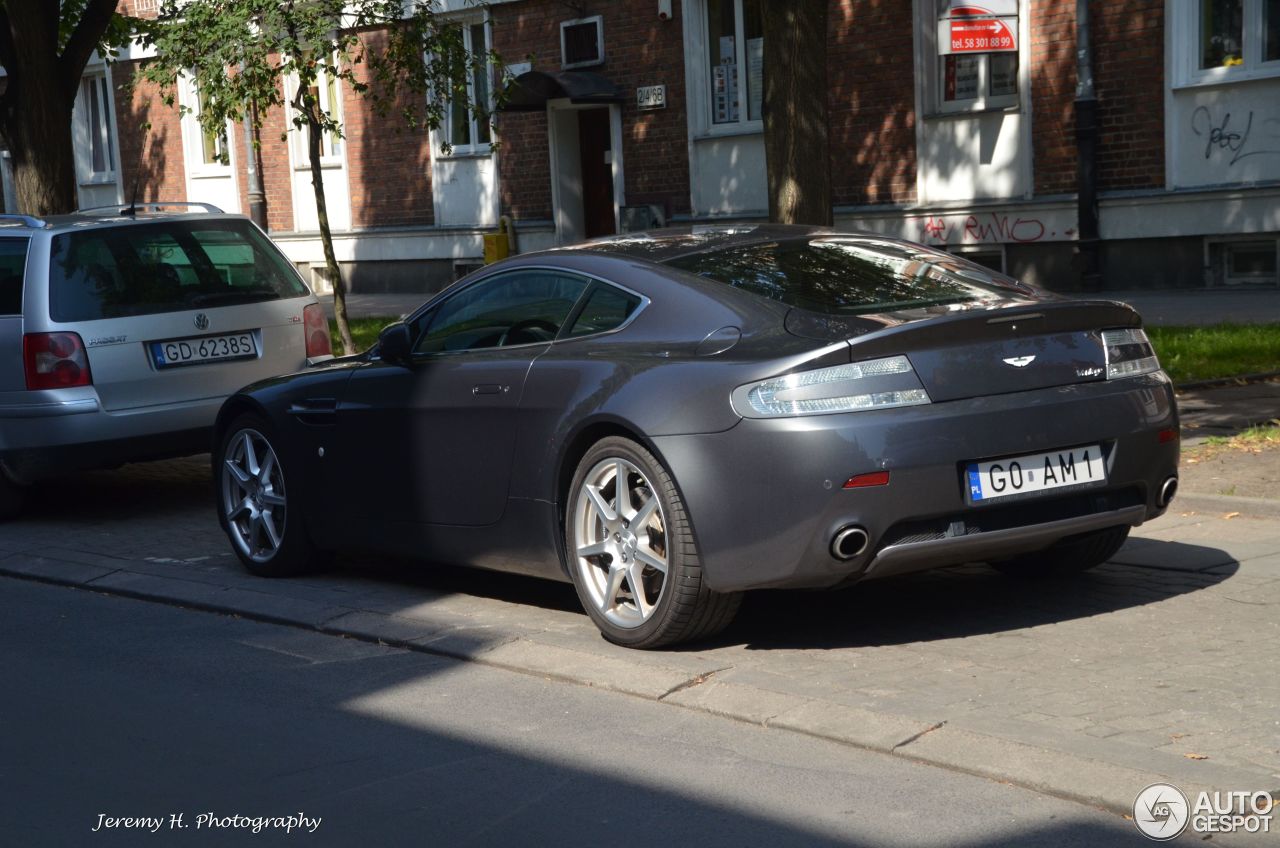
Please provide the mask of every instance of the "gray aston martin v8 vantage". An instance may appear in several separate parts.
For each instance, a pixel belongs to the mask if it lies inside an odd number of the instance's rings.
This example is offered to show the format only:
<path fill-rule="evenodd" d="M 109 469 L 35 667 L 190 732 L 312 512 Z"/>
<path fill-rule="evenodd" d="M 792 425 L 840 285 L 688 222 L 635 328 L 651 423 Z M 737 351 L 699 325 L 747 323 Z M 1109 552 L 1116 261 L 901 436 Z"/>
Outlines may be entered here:
<path fill-rule="evenodd" d="M 218 514 L 238 556 L 256 575 L 288 575 L 307 569 L 336 549 L 363 549 L 571 581 L 603 636 L 622 645 L 650 648 L 708 636 L 729 623 L 745 590 L 766 587 L 823 588 L 963 562 L 985 561 L 1010 574 L 1064 574 L 1097 566 L 1117 551 L 1131 528 L 1164 512 L 1176 488 L 1179 445 L 1175 397 L 1133 309 L 1117 302 L 1066 299 L 1025 285 L 946 253 L 889 237 L 792 227 L 666 229 L 517 257 L 475 272 L 386 329 L 371 351 L 251 385 L 228 399 L 218 418 L 214 463 Z"/>

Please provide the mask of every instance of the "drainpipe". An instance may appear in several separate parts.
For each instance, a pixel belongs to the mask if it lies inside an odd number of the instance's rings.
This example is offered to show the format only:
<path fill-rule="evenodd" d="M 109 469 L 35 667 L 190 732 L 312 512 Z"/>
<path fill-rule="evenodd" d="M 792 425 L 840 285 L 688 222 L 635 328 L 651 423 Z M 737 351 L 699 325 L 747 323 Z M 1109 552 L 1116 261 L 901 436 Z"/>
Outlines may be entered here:
<path fill-rule="evenodd" d="M 1094 88 L 1088 0 L 1076 0 L 1077 71 L 1077 89 L 1074 103 L 1078 160 L 1077 175 L 1077 189 L 1078 251 L 1080 270 L 1080 286 L 1083 291 L 1099 291 L 1102 285 L 1096 162 L 1096 154 L 1100 132 L 1098 124 L 1098 105 Z"/>
<path fill-rule="evenodd" d="M 245 117 L 244 126 L 248 202 L 251 219 L 265 231 L 267 227 L 266 207 L 260 172 L 257 166 L 257 151 L 254 142 L 253 126 L 256 121 L 256 108 L 251 104 L 249 112 Z"/>

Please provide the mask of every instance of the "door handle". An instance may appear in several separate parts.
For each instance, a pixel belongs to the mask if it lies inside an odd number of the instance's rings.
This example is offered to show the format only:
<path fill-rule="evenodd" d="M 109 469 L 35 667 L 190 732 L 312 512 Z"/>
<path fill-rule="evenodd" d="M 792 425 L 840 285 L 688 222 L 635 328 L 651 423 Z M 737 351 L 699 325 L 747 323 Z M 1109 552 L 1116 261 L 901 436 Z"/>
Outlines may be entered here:
<path fill-rule="evenodd" d="M 472 392 L 474 396 L 484 395 L 499 394 L 508 391 L 508 387 L 497 384 L 481 384 L 473 387 Z"/>

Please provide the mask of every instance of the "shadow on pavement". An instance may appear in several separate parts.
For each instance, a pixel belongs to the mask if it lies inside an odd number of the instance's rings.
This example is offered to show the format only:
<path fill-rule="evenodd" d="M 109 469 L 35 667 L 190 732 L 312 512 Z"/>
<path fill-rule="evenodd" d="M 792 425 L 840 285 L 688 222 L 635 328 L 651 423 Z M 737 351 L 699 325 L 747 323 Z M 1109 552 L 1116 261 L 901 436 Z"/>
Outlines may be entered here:
<path fill-rule="evenodd" d="M 717 645 L 743 644 L 749 649 L 866 647 L 907 644 L 1003 632 L 1078 619 L 1145 605 L 1213 586 L 1238 571 L 1238 563 L 1219 550 L 1176 542 L 1147 543 L 1143 550 L 1167 561 L 1207 563 L 1212 572 L 1109 563 L 1083 574 L 1057 578 L 1013 579 L 978 564 L 868 582 L 845 590 L 829 592 L 760 592 L 749 595 L 735 624 L 715 641 Z"/>

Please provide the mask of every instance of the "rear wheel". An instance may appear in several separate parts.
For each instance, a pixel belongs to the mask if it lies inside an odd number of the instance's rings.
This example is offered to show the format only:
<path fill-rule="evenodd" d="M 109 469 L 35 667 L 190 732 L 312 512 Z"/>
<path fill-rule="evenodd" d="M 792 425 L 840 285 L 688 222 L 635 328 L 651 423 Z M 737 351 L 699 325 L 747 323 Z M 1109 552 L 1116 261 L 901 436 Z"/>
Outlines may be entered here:
<path fill-rule="evenodd" d="M 580 461 L 572 484 L 565 529 L 570 574 L 584 608 L 607 640 L 626 647 L 655 648 L 710 636 L 727 626 L 741 604 L 741 593 L 719 594 L 705 588 L 699 554 L 684 505 L 669 473 L 648 450 L 627 438 L 609 437 L 595 444 Z"/>
<path fill-rule="evenodd" d="M 220 444 L 215 465 L 219 519 L 237 555 L 252 574 L 271 577 L 297 575 L 315 566 L 316 552 L 307 536 L 300 515 L 291 514 L 286 470 L 273 443 L 274 435 L 268 424 L 257 415 L 242 415 L 228 428 Z"/>
<path fill-rule="evenodd" d="M 1127 538 L 1130 528 L 1126 526 L 1118 526 L 1066 538 L 1041 551 L 991 563 L 992 567 L 1007 575 L 1026 578 L 1060 576 L 1082 572 L 1104 563 L 1118 552 Z"/>

